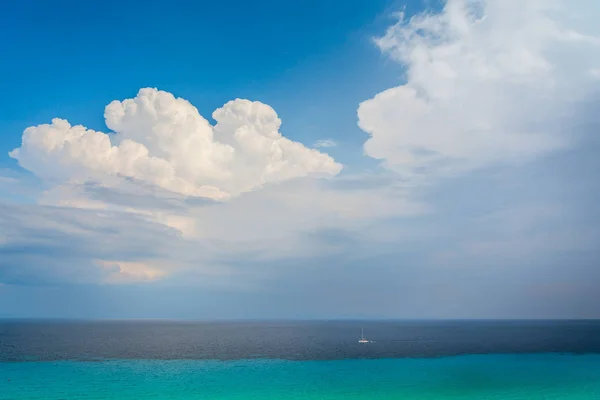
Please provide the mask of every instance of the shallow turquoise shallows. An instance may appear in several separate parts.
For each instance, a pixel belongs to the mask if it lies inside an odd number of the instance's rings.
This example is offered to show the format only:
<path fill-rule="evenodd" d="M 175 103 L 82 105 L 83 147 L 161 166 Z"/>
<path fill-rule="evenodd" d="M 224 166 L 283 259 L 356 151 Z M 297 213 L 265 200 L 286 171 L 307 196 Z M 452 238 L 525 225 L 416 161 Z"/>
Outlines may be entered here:
<path fill-rule="evenodd" d="M 303 399 L 500 399 L 504 400 L 521 399 L 533 400 L 540 399 L 600 399 L 600 355 L 578 355 L 540 354 L 534 355 L 475 355 L 443 358 L 315 361 L 251 360 L 230 361 L 180 360 L 124 360 L 93 362 L 80 362 L 72 361 L 0 363 L 0 399 L 42 399 L 46 400 L 67 399 Z"/>

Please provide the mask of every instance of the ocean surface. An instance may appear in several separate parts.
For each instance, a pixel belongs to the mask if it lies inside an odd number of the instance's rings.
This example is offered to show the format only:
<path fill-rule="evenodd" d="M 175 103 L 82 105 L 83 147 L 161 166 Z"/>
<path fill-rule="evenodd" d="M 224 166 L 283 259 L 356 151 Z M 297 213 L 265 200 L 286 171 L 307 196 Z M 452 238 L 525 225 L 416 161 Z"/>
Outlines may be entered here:
<path fill-rule="evenodd" d="M 356 322 L 261 322 L 217 323 L 162 321 L 106 321 L 98 322 L 0 321 L 0 399 L 46 399 L 330 399 L 583 399 L 600 400 L 600 321 L 550 321 Z M 357 344 L 362 324 L 371 344 Z"/>

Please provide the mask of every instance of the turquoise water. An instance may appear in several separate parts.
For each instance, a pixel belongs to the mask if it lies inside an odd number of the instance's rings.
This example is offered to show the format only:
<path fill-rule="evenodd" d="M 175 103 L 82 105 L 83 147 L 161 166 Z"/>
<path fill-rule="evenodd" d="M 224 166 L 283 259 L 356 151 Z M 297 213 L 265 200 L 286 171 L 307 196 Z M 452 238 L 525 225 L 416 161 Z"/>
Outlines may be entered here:
<path fill-rule="evenodd" d="M 600 399 L 600 355 L 533 354 L 529 355 L 476 355 L 440 358 L 313 361 L 253 360 L 228 361 L 186 360 L 123 360 L 92 362 L 65 361 L 0 363 L 0 399 L 42 399 L 47 400 L 70 399 L 328 399 L 504 399 L 546 399 Z"/>

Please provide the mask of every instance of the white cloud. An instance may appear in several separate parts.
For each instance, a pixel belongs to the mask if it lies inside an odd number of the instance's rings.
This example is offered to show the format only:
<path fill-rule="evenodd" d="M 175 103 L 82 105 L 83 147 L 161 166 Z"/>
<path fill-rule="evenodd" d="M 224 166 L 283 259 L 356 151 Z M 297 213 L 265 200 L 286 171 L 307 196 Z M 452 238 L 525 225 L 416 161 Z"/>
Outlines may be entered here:
<path fill-rule="evenodd" d="M 56 118 L 51 123 L 27 128 L 24 132 L 22 146 L 9 154 L 22 166 L 42 178 L 63 181 L 106 181 L 118 176 L 131 178 L 181 194 L 222 199 L 259 187 L 264 184 L 312 175 L 336 175 L 343 168 L 329 156 L 283 137 L 279 132 L 281 122 L 274 110 L 266 104 L 237 99 L 229 102 L 212 114 L 218 125 L 212 127 L 191 103 L 166 92 L 147 88 L 140 90 L 136 98 L 110 102 L 105 111 L 106 124 L 115 134 L 111 135 L 77 126 L 70 125 L 68 121 Z"/>
<path fill-rule="evenodd" d="M 142 89 L 134 99 L 112 102 L 106 108 L 104 116 L 111 134 L 90 130 L 56 118 L 51 124 L 27 128 L 24 133 L 22 146 L 10 153 L 21 165 L 43 179 L 45 188 L 36 196 L 38 206 L 45 210 L 60 209 L 61 221 L 54 223 L 44 217 L 34 229 L 47 230 L 60 237 L 74 235 L 89 246 L 87 253 L 77 255 L 79 268 L 64 279 L 82 281 L 94 280 L 110 284 L 149 282 L 179 275 L 202 277 L 227 268 L 223 259 L 234 259 L 251 253 L 253 261 L 315 256 L 340 251 L 339 246 L 315 242 L 314 236 L 317 232 L 342 230 L 359 234 L 377 220 L 389 217 L 419 214 L 427 211 L 422 205 L 409 200 L 403 191 L 388 185 L 364 185 L 363 178 L 344 177 L 337 181 L 312 179 L 316 176 L 334 176 L 343 168 L 328 155 L 282 137 L 279 131 L 281 122 L 272 108 L 262 103 L 239 100 L 229 102 L 212 114 L 217 124 L 212 127 L 189 102 L 155 89 Z M 153 235 L 152 244 L 148 251 L 130 251 L 132 243 L 145 247 L 150 241 L 137 237 L 137 226 L 157 229 L 162 233 Z M 105 235 L 113 235 L 110 247 L 96 248 L 97 234 L 89 232 L 96 224 L 100 230 L 109 225 L 116 226 Z M 135 226 L 117 229 L 119 218 Z M 48 276 L 48 269 L 36 269 L 41 276 Z M 153 240 L 164 241 L 165 246 L 157 246 Z M 215 202 L 197 197 L 229 201 Z M 326 141 L 322 144 L 332 146 L 334 141 Z M 9 240 L 8 247 L 18 244 Z"/>
<path fill-rule="evenodd" d="M 573 143 L 582 103 L 599 90 L 589 71 L 600 65 L 600 29 L 594 21 L 600 10 L 597 2 L 588 1 L 506 0 L 448 0 L 440 13 L 422 13 L 406 21 L 403 16 L 376 42 L 381 49 L 406 67 L 406 84 L 389 89 L 362 103 L 358 111 L 360 127 L 372 135 L 365 145 L 366 155 L 383 160 L 385 165 L 411 179 L 428 179 L 461 172 L 499 162 L 519 162 Z"/>
<path fill-rule="evenodd" d="M 335 147 L 337 146 L 337 142 L 332 139 L 323 139 L 315 142 L 314 147 L 317 148 L 330 148 Z"/>

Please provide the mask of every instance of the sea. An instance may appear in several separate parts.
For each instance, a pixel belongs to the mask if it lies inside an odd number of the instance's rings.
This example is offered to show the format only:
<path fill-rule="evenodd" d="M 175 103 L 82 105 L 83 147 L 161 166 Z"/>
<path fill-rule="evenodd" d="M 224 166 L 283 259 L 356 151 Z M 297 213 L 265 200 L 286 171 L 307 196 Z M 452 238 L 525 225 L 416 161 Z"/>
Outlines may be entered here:
<path fill-rule="evenodd" d="M 22 400 L 117 399 L 379 399 L 467 399 L 471 400 L 498 399 L 583 399 L 600 400 L 600 321 L 263 321 L 219 322 L 131 320 L 123 321 L 34 321 L 0 320 L 0 399 Z M 358 340 L 362 327 L 371 343 L 359 344 Z"/>

